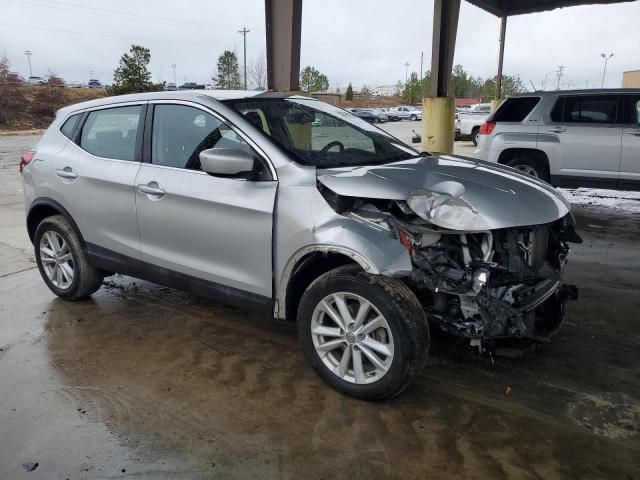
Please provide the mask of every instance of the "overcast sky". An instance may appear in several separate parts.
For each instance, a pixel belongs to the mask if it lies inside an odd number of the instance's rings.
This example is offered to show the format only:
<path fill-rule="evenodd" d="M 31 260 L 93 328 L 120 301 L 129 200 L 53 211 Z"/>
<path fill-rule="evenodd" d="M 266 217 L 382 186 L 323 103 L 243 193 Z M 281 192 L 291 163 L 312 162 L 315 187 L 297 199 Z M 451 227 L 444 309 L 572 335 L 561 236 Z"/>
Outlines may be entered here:
<path fill-rule="evenodd" d="M 34 75 L 45 75 L 51 68 L 67 81 L 88 80 L 91 69 L 101 81 L 111 82 L 113 70 L 122 54 L 134 43 L 150 48 L 152 56 L 150 67 L 155 80 L 173 81 L 171 64 L 177 64 L 177 81 L 208 82 L 214 72 L 218 55 L 225 49 L 235 50 L 242 59 L 242 36 L 236 32 L 244 26 L 252 31 L 247 35 L 249 60 L 265 51 L 264 0 L 137 0 L 82 3 L 78 0 L 0 0 L 0 53 L 8 56 L 13 68 L 26 77 L 29 72 L 24 50 L 30 49 Z M 392 84 L 405 78 L 405 62 L 410 62 L 410 71 L 420 71 L 420 51 L 425 51 L 425 71 L 430 67 L 433 0 L 303 0 L 302 66 L 313 65 L 328 76 L 331 85 Z M 608 66 L 605 87 L 620 87 L 623 71 L 640 69 L 640 1 L 628 3 L 575 7 L 536 14 L 512 17 L 508 20 L 504 73 L 519 75 L 528 86 L 532 80 L 538 89 L 547 74 L 563 64 L 566 68 L 561 84 L 575 88 L 600 86 L 603 64 L 601 53 L 615 53 Z M 496 73 L 499 25 L 497 18 L 463 1 L 458 32 L 455 60 L 475 76 L 490 77 Z"/>

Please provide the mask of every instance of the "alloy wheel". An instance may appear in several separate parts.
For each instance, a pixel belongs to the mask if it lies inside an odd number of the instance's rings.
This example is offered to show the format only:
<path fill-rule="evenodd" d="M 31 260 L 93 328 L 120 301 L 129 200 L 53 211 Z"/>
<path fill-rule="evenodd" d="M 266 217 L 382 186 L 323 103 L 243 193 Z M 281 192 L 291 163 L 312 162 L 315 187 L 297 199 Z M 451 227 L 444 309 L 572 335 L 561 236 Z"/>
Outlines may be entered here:
<path fill-rule="evenodd" d="M 514 165 L 514 169 L 515 168 L 523 173 L 530 175 L 534 177 L 539 178 L 538 172 L 537 171 L 533 166 L 526 164 L 517 164 L 519 165 Z"/>
<path fill-rule="evenodd" d="M 351 293 L 339 292 L 325 297 L 316 307 L 313 313 L 311 323 L 311 333 L 314 346 L 317 354 L 327 368 L 342 380 L 356 384 L 369 384 L 378 381 L 388 372 L 394 357 L 394 345 L 391 330 L 387 321 L 377 308 L 363 297 Z"/>
<path fill-rule="evenodd" d="M 66 241 L 56 232 L 49 230 L 44 233 L 41 238 L 39 247 L 40 253 L 40 259 L 44 271 L 51 283 L 58 288 L 64 290 L 70 287 L 74 278 L 74 266 L 73 257 Z"/>

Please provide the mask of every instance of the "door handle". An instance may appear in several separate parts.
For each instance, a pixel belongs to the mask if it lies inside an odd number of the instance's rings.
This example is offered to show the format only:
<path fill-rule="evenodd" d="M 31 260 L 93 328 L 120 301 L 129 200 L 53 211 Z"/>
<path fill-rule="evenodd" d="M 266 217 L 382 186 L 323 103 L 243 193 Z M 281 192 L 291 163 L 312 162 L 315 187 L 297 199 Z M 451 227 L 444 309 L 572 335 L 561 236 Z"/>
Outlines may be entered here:
<path fill-rule="evenodd" d="M 640 137 L 640 130 L 630 130 L 626 132 L 629 135 L 637 136 Z"/>
<path fill-rule="evenodd" d="M 162 196 L 165 194 L 165 190 L 158 186 L 157 182 L 151 182 L 147 184 L 138 185 L 137 187 L 139 192 L 145 194 L 149 195 Z"/>
<path fill-rule="evenodd" d="M 64 167 L 64 169 L 57 169 L 56 171 L 56 175 L 61 178 L 73 179 L 77 178 L 77 174 L 75 173 L 71 167 Z"/>
<path fill-rule="evenodd" d="M 555 127 L 547 130 L 550 132 L 555 133 L 561 133 L 566 132 L 566 128 L 562 127 Z"/>

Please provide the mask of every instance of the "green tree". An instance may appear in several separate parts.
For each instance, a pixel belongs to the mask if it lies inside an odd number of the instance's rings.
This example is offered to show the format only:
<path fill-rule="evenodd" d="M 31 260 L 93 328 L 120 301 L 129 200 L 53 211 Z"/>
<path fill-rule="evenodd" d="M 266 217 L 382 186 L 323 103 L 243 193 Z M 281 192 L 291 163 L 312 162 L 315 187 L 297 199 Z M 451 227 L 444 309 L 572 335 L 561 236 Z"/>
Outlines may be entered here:
<path fill-rule="evenodd" d="M 305 91 L 309 92 L 314 91 L 318 91 L 320 92 L 328 90 L 329 86 L 328 78 L 313 67 L 307 66 L 302 71 L 300 75 L 300 87 Z"/>
<path fill-rule="evenodd" d="M 27 88 L 20 81 L 19 75 L 11 70 L 9 60 L 4 56 L 0 56 L 0 124 L 9 124 L 17 120 L 26 110 L 27 103 L 26 92 Z"/>
<path fill-rule="evenodd" d="M 242 89 L 242 84 L 240 78 L 238 59 L 234 52 L 226 50 L 219 56 L 217 64 L 217 77 L 213 77 L 212 79 L 215 83 L 216 88 L 223 89 Z"/>
<path fill-rule="evenodd" d="M 371 98 L 372 94 L 371 90 L 365 85 L 363 85 L 359 93 L 359 98 L 368 102 Z"/>
<path fill-rule="evenodd" d="M 420 81 L 416 72 L 412 72 L 409 78 L 405 84 L 402 93 L 402 97 L 404 102 L 411 105 L 412 104 L 418 103 L 420 99 L 421 89 Z"/>
<path fill-rule="evenodd" d="M 349 83 L 345 94 L 345 99 L 348 101 L 352 101 L 353 99 L 353 89 L 351 83 Z"/>
<path fill-rule="evenodd" d="M 121 58 L 118 66 L 114 72 L 114 84 L 108 89 L 108 93 L 117 95 L 120 94 L 151 91 L 159 90 L 163 86 L 154 84 L 151 82 L 151 74 L 148 68 L 151 56 L 149 49 L 136 45 L 132 45 L 129 52 L 124 54 Z"/>

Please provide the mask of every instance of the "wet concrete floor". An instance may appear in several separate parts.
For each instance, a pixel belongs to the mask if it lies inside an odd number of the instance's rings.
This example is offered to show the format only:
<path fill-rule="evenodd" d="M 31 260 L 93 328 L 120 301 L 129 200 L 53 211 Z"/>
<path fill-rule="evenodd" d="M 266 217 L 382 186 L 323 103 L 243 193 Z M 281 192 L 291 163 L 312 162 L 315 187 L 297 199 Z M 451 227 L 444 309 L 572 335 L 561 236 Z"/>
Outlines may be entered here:
<path fill-rule="evenodd" d="M 22 200 L 13 151 L 31 140 L 21 137 L 10 142 L 0 138 L 0 290 L 0 479 L 88 479 L 111 478 L 175 479 L 207 478 L 362 479 L 640 479 L 640 252 L 640 220 L 608 210 L 578 209 L 579 231 L 586 243 L 575 246 L 566 277 L 581 288 L 581 300 L 570 305 L 566 324 L 549 346 L 516 360 L 483 358 L 440 334 L 435 336 L 430 361 L 414 385 L 398 398 L 384 403 L 364 403 L 344 397 L 325 386 L 305 363 L 292 323 L 260 318 L 177 291 L 120 276 L 111 277 L 90 300 L 72 303 L 57 299 L 41 281 L 24 228 Z"/>

